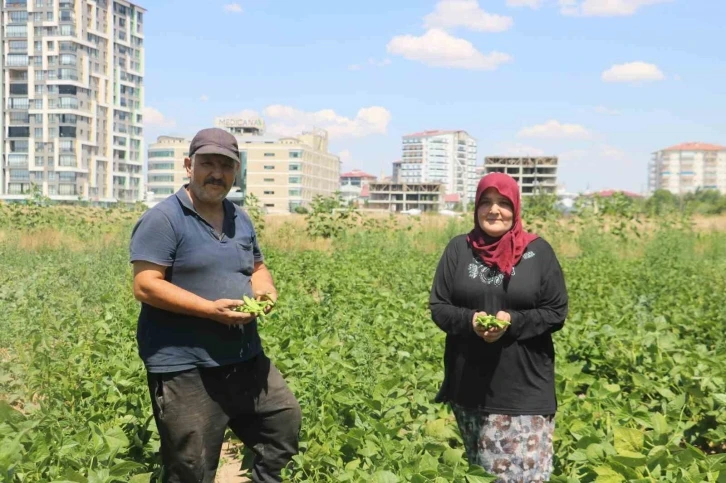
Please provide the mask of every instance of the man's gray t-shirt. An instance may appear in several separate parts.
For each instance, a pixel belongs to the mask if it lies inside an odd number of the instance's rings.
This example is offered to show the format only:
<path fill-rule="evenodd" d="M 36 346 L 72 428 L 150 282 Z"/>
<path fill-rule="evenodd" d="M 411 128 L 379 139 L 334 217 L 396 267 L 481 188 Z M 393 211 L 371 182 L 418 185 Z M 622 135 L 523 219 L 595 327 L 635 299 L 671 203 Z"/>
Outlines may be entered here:
<path fill-rule="evenodd" d="M 143 214 L 133 229 L 130 246 L 130 261 L 145 261 L 167 267 L 165 278 L 168 282 L 208 300 L 227 299 L 241 299 L 243 295 L 252 295 L 250 282 L 255 263 L 263 260 L 251 220 L 245 212 L 227 200 L 223 201 L 225 214 L 222 236 L 218 236 L 210 224 L 203 220 L 196 211 L 184 187 Z M 140 355 L 148 371 L 154 373 L 174 372 L 200 367 L 212 367 L 236 363 L 253 358 L 263 352 L 256 321 L 236 327 L 229 327 L 211 320 L 170 312 L 142 303 L 137 329 L 137 341 Z"/>

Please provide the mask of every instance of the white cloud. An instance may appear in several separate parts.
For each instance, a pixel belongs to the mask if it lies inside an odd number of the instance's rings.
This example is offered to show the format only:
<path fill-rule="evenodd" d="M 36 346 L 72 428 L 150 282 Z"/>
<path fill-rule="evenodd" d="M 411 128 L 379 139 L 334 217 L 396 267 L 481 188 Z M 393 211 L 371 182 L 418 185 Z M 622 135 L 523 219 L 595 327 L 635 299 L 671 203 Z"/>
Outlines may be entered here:
<path fill-rule="evenodd" d="M 424 17 L 424 26 L 428 29 L 449 29 L 457 27 L 464 27 L 470 30 L 488 32 L 501 32 L 509 29 L 513 26 L 513 21 L 511 17 L 488 13 L 480 8 L 477 0 L 440 0 L 437 4 L 434 12 L 429 14 Z"/>
<path fill-rule="evenodd" d="M 233 13 L 237 13 L 238 14 L 243 12 L 243 10 L 240 4 L 236 3 L 232 3 L 230 4 L 225 4 L 223 8 L 225 12 Z"/>
<path fill-rule="evenodd" d="M 496 70 L 500 65 L 513 61 L 512 57 L 506 53 L 494 52 L 484 54 L 477 50 L 469 41 L 454 37 L 439 29 L 430 29 L 422 36 L 404 35 L 394 37 L 387 45 L 388 52 L 396 55 L 400 55 L 410 60 L 421 62 L 428 66 L 477 70 Z"/>
<path fill-rule="evenodd" d="M 600 114 L 613 115 L 617 115 L 620 113 L 618 110 L 610 108 L 603 106 L 597 106 L 593 109 L 598 113 Z"/>
<path fill-rule="evenodd" d="M 391 119 L 391 114 L 385 107 L 373 106 L 360 109 L 354 118 L 350 118 L 337 114 L 333 109 L 326 109 L 314 112 L 305 112 L 289 106 L 279 105 L 271 105 L 264 109 L 263 113 L 268 123 L 268 131 L 279 135 L 292 136 L 298 135 L 303 131 L 315 128 L 326 129 L 331 137 L 362 137 L 374 134 L 385 134 Z"/>
<path fill-rule="evenodd" d="M 523 128 L 517 135 L 520 137 L 558 139 L 566 138 L 573 139 L 588 139 L 593 135 L 584 127 L 577 124 L 563 124 L 556 120 L 550 120 L 542 124 Z"/>
<path fill-rule="evenodd" d="M 175 120 L 167 118 L 158 110 L 152 107 L 148 107 L 148 106 L 143 109 L 143 121 L 145 126 L 156 126 L 166 128 L 172 128 L 176 126 Z"/>
<path fill-rule="evenodd" d="M 656 65 L 638 61 L 629 63 L 614 65 L 610 68 L 602 73 L 601 79 L 606 82 L 631 82 L 654 81 L 663 80 L 665 77 L 662 71 Z"/>
<path fill-rule="evenodd" d="M 209 99 L 209 97 L 205 94 L 201 96 L 200 99 L 201 102 L 207 102 Z"/>
<path fill-rule="evenodd" d="M 505 4 L 509 7 L 530 7 L 528 8 L 536 9 L 540 7 L 542 3 L 542 0 L 507 0 Z"/>
<path fill-rule="evenodd" d="M 672 0 L 559 0 L 560 9 L 564 15 L 579 16 L 599 16 L 603 17 L 614 16 L 630 16 L 635 14 L 640 8 L 652 5 L 668 2 Z"/>

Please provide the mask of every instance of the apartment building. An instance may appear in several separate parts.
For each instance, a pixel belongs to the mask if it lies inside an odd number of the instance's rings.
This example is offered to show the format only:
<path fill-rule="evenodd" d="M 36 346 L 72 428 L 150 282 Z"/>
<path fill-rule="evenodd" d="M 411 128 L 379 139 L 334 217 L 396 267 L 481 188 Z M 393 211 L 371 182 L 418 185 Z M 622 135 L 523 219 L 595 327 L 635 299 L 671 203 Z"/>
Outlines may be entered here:
<path fill-rule="evenodd" d="M 182 186 L 188 182 L 188 177 L 184 165 L 184 160 L 188 155 L 191 140 L 182 137 L 160 136 L 155 143 L 150 144 L 147 153 L 147 168 L 146 191 L 153 194 L 149 201 L 156 203 L 173 194 Z"/>
<path fill-rule="evenodd" d="M 693 192 L 699 189 L 711 189 L 726 193 L 726 146 L 696 142 L 689 142 L 676 145 L 653 153 L 649 165 L 648 191 L 650 194 L 659 189 L 667 190 L 677 195 Z"/>
<path fill-rule="evenodd" d="M 402 159 L 394 164 L 394 179 L 401 183 L 442 183 L 447 194 L 459 194 L 464 204 L 475 198 L 477 180 L 475 170 L 477 158 L 477 141 L 464 131 L 424 131 L 402 136 Z"/>
<path fill-rule="evenodd" d="M 290 213 L 300 206 L 308 206 L 315 195 L 330 196 L 339 190 L 340 174 L 340 158 L 328 152 L 328 136 L 326 131 L 317 129 L 292 137 L 279 137 L 266 134 L 264 119 L 216 118 L 215 126 L 225 129 L 235 135 L 238 143 L 241 165 L 234 187 L 228 195 L 228 199 L 241 204 L 247 194 L 255 195 L 268 213 Z M 188 154 L 190 139 L 167 136 L 161 136 L 149 149 L 148 190 L 154 193 L 153 200 L 159 201 L 180 188 L 188 180 L 182 162 Z"/>
<path fill-rule="evenodd" d="M 491 156 L 485 158 L 484 167 L 484 175 L 494 172 L 501 172 L 512 176 L 518 183 L 521 195 L 528 196 L 535 194 L 557 194 L 557 182 L 558 158 L 554 156 L 530 157 L 509 157 Z"/>
<path fill-rule="evenodd" d="M 34 183 L 52 200 L 67 201 L 82 199 L 100 203 L 137 201 L 143 198 L 144 139 L 143 134 L 144 8 L 123 0 L 2 0 L 2 75 L 0 81 L 4 101 L 0 113 L 0 199 L 24 199 Z"/>

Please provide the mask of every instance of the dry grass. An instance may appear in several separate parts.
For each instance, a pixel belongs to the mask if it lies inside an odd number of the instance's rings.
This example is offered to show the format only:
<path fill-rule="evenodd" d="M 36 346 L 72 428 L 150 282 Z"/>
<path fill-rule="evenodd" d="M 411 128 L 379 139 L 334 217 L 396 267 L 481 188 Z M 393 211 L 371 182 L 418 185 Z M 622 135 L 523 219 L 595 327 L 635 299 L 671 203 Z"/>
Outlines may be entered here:
<path fill-rule="evenodd" d="M 0 233 L 0 244 L 16 246 L 24 251 L 35 252 L 44 249 L 67 249 L 75 252 L 113 247 L 129 242 L 117 232 L 100 234 L 96 237 L 80 236 L 69 230 L 61 228 L 15 229 L 5 227 Z M 283 251 L 300 250 L 311 250 L 330 251 L 333 247 L 330 239 L 311 239 L 306 232 L 306 221 L 303 215 L 292 214 L 288 215 L 267 215 L 260 241 L 263 246 L 270 246 Z M 365 216 L 407 232 L 412 244 L 425 253 L 435 253 L 441 250 L 440 234 L 452 221 L 452 217 L 431 215 L 412 217 L 404 215 L 373 214 L 367 212 Z M 556 242 L 558 252 L 564 256 L 573 257 L 581 253 L 576 239 L 580 229 L 573 219 L 564 218 L 551 225 L 530 229 Z M 123 213 L 110 214 L 102 210 L 85 211 L 76 207 L 68 207 L 68 213 L 86 218 L 97 223 L 107 223 L 113 226 L 129 225 L 139 217 L 135 214 Z M 700 232 L 726 231 L 726 215 L 709 217 L 699 216 L 693 218 L 693 228 Z M 647 237 L 662 221 L 657 219 L 643 221 L 638 228 L 639 233 Z M 603 220 L 603 231 L 609 230 L 617 220 Z M 465 231 L 468 220 L 462 216 L 459 226 Z"/>

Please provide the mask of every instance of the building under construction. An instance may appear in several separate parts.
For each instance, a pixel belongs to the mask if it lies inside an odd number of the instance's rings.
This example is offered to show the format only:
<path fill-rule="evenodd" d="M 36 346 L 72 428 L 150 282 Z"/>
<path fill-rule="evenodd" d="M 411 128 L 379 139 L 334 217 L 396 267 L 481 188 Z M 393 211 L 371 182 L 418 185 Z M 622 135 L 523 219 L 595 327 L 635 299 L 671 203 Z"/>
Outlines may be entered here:
<path fill-rule="evenodd" d="M 422 212 L 438 211 L 443 207 L 444 197 L 444 185 L 440 183 L 409 183 L 387 182 L 371 182 L 369 186 L 369 192 L 368 207 L 372 209 L 379 209 L 394 212 L 406 211 L 412 209 L 418 209 Z"/>
<path fill-rule="evenodd" d="M 522 196 L 537 194 L 557 194 L 557 178 L 558 158 L 554 156 L 528 157 L 512 157 L 490 156 L 485 158 L 484 169 L 484 174 L 499 172 L 505 173 L 513 177 L 519 185 Z"/>

